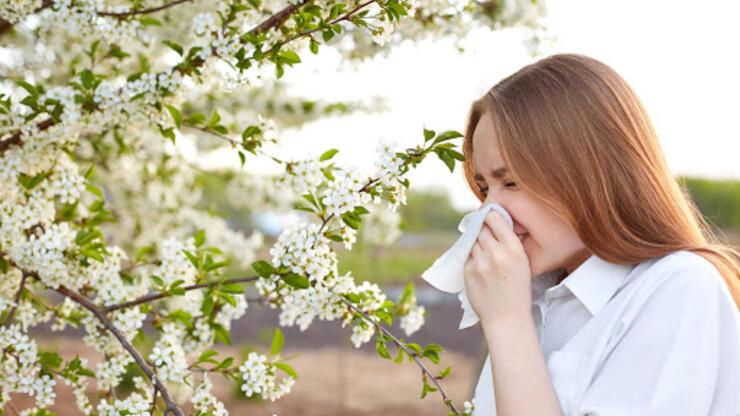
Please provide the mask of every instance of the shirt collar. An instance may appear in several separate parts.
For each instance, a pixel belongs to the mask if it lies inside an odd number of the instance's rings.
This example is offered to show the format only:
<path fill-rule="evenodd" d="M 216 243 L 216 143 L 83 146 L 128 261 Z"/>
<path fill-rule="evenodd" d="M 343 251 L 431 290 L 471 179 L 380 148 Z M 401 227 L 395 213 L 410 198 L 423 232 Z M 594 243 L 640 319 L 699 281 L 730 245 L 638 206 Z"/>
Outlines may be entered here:
<path fill-rule="evenodd" d="M 561 269 L 544 274 L 533 282 L 533 300 L 542 296 L 553 298 L 563 296 L 568 291 L 572 293 L 589 311 L 593 316 L 598 313 L 624 283 L 634 265 L 611 263 L 593 254 L 558 284 L 554 285 L 558 277 L 564 271 Z"/>

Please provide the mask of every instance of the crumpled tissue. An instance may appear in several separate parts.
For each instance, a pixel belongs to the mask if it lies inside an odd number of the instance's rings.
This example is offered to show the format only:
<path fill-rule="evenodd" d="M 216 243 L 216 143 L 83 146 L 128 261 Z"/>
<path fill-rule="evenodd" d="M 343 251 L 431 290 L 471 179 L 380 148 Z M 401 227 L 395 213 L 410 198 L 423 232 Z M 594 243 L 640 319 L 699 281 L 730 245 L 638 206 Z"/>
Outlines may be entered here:
<path fill-rule="evenodd" d="M 509 213 L 501 205 L 494 203 L 486 203 L 478 209 L 463 216 L 457 228 L 462 234 L 458 239 L 447 251 L 434 261 L 428 269 L 422 273 L 421 277 L 436 288 L 444 292 L 457 293 L 463 310 L 463 315 L 458 329 L 467 328 L 477 323 L 479 319 L 472 308 L 466 294 L 464 282 L 464 265 L 474 244 L 477 239 L 487 213 L 492 209 L 501 213 L 513 230 L 513 221 Z"/>

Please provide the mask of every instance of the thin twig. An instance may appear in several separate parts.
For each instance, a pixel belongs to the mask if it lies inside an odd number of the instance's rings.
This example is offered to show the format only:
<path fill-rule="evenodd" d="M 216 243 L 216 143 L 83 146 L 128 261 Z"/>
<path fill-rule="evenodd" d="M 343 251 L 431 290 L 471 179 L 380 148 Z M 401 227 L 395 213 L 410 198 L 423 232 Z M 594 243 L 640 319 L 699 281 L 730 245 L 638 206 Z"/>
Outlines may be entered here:
<path fill-rule="evenodd" d="M 103 308 L 102 312 L 107 314 L 113 311 L 134 306 L 172 296 L 170 293 L 156 293 L 154 294 L 146 295 L 134 300 L 113 305 Z M 186 292 L 189 291 L 202 288 L 207 288 L 221 284 L 242 283 L 259 280 L 260 276 L 254 276 L 250 277 L 228 279 L 221 281 L 211 282 L 191 285 L 183 287 Z"/>
<path fill-rule="evenodd" d="M 340 296 L 343 302 L 352 310 L 358 313 L 368 322 L 373 325 L 384 334 L 391 338 L 397 346 L 405 351 L 416 363 L 421 369 L 423 375 L 426 374 L 432 381 L 441 394 L 444 401 L 456 415 L 462 415 L 455 407 L 451 399 L 447 395 L 435 376 L 424 366 L 418 358 L 416 352 L 411 350 L 401 341 L 386 328 L 369 317 L 366 313 L 355 306 L 343 296 Z"/>
<path fill-rule="evenodd" d="M 153 13 L 173 7 L 186 2 L 191 2 L 194 0 L 174 0 L 174 1 L 153 8 L 145 9 L 132 10 L 124 12 L 108 12 L 98 11 L 96 15 L 102 16 L 113 17 L 121 19 L 136 15 Z"/>

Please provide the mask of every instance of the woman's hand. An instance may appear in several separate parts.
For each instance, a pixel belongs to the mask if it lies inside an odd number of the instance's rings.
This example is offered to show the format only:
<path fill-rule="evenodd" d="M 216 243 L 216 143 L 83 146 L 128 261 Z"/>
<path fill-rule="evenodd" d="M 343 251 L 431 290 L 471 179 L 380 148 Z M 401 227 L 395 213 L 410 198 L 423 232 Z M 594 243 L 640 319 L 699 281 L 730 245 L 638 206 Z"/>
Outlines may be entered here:
<path fill-rule="evenodd" d="M 528 257 L 519 239 L 501 214 L 491 209 L 485 217 L 483 225 L 464 267 L 464 278 L 467 296 L 483 327 L 523 317 L 531 317 L 531 274 Z"/>

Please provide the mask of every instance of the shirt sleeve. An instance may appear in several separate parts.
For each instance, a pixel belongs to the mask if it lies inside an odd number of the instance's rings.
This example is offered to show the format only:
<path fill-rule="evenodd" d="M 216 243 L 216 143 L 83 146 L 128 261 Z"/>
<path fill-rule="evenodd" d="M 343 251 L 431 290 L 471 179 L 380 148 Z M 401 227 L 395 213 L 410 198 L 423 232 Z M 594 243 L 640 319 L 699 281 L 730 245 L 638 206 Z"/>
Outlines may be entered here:
<path fill-rule="evenodd" d="M 661 416 L 702 415 L 719 416 L 740 415 L 740 314 L 726 284 L 717 270 L 707 260 L 708 265 L 684 264 L 672 269 L 644 302 L 638 302 L 639 308 L 632 322 L 625 322 L 625 330 L 601 368 L 594 376 L 577 408 L 577 416 L 611 416 L 622 415 Z"/>

